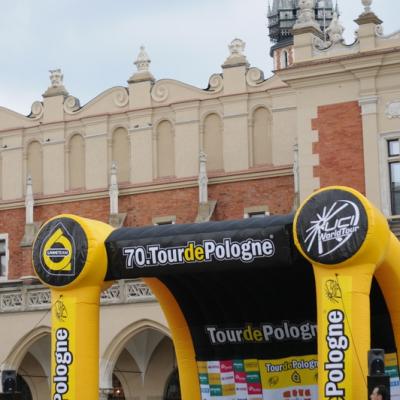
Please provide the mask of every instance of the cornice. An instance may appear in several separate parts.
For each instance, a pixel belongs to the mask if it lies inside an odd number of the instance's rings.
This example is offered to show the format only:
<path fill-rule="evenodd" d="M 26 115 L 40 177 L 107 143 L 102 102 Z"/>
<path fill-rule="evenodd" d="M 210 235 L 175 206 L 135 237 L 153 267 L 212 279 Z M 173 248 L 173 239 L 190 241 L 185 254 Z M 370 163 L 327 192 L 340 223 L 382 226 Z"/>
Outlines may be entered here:
<path fill-rule="evenodd" d="M 312 60 L 305 62 L 295 64 L 289 68 L 282 70 L 276 71 L 277 75 L 284 81 L 292 85 L 297 81 L 311 79 L 320 76 L 331 75 L 335 75 L 335 80 L 342 73 L 371 68 L 384 68 L 390 61 L 389 65 L 396 64 L 400 65 L 400 47 L 386 49 L 381 49 L 363 53 L 332 57 L 324 59 Z"/>
<path fill-rule="evenodd" d="M 247 93 L 242 93 L 232 94 L 228 96 L 221 96 L 221 103 L 224 104 L 231 103 L 235 103 L 244 101 L 248 101 L 249 97 L 249 93 L 245 92 Z"/>
<path fill-rule="evenodd" d="M 89 135 L 85 135 L 84 137 L 85 139 L 89 139 L 101 137 L 107 136 L 109 134 L 106 132 L 102 132 L 104 133 L 98 133 Z"/>
<path fill-rule="evenodd" d="M 297 105 L 293 105 L 295 106 L 278 107 L 274 107 L 270 110 L 274 113 L 281 112 L 293 111 L 298 109 Z"/>
<path fill-rule="evenodd" d="M 200 107 L 201 101 L 202 100 L 194 100 L 183 103 L 180 103 L 172 104 L 171 107 L 174 111 L 183 111 L 197 109 Z"/>
<path fill-rule="evenodd" d="M 189 120 L 184 120 L 175 122 L 175 126 L 182 125 L 195 124 L 199 124 L 200 122 L 200 120 L 198 119 L 193 119 Z"/>
<path fill-rule="evenodd" d="M 293 165 L 285 165 L 273 168 L 255 168 L 250 170 L 219 174 L 214 176 L 210 175 L 208 184 L 211 185 L 249 181 L 263 179 L 293 176 Z M 119 197 L 133 195 L 158 192 L 181 189 L 198 187 L 198 176 L 175 180 L 163 181 L 132 185 L 119 188 Z M 51 196 L 43 196 L 35 198 L 35 206 L 41 206 L 55 204 L 101 199 L 109 197 L 109 188 L 101 188 L 103 189 L 87 191 L 80 193 L 64 193 Z M 0 201 L 0 211 L 21 208 L 25 208 L 24 199 L 17 199 L 8 201 Z"/>

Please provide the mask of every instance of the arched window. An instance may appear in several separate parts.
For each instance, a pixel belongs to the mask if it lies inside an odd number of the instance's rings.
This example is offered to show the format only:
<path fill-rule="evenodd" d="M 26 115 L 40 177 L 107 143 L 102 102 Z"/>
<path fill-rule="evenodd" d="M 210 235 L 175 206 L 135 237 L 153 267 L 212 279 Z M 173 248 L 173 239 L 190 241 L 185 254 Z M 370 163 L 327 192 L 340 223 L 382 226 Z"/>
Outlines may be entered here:
<path fill-rule="evenodd" d="M 289 66 L 289 55 L 287 50 L 282 50 L 281 55 L 281 69 L 286 68 Z"/>
<path fill-rule="evenodd" d="M 70 189 L 77 189 L 85 187 L 85 155 L 84 142 L 82 136 L 78 134 L 76 134 L 71 137 L 69 144 L 69 185 Z"/>
<path fill-rule="evenodd" d="M 272 164 L 272 139 L 271 118 L 271 114 L 266 108 L 260 107 L 254 112 L 253 117 L 253 123 L 254 121 L 253 130 L 252 144 L 253 160 L 253 166 L 261 165 L 266 164 Z"/>
<path fill-rule="evenodd" d="M 223 170 L 224 167 L 223 162 L 223 141 L 222 122 L 220 117 L 216 114 L 209 114 L 204 121 L 204 151 L 207 156 L 207 171 Z"/>
<path fill-rule="evenodd" d="M 32 187 L 33 193 L 43 193 L 43 186 L 42 163 L 42 152 L 41 145 L 38 141 L 34 141 L 29 144 L 27 151 L 27 175 L 32 177 Z"/>
<path fill-rule="evenodd" d="M 128 136 L 128 132 L 123 128 L 119 128 L 114 131 L 112 138 L 112 161 L 116 161 L 117 165 L 117 178 L 118 182 L 130 182 L 130 145 Z"/>
<path fill-rule="evenodd" d="M 158 173 L 157 175 L 159 178 L 173 176 L 175 175 L 175 150 L 173 129 L 172 124 L 168 121 L 162 121 L 157 128 L 157 159 Z"/>
<path fill-rule="evenodd" d="M 163 400 L 181 400 L 180 386 L 178 370 L 176 369 L 175 369 L 168 378 L 166 384 L 164 392 Z"/>

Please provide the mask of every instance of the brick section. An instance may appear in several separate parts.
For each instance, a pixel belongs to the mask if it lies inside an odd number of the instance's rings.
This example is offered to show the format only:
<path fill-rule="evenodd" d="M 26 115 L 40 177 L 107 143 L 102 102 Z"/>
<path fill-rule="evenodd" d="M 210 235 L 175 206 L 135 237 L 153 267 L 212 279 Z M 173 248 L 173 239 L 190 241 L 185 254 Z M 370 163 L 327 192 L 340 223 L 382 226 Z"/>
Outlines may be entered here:
<path fill-rule="evenodd" d="M 244 214 L 244 208 L 260 205 L 268 205 L 271 214 L 286 214 L 292 211 L 294 196 L 293 186 L 294 187 L 293 177 L 281 177 L 261 180 L 255 180 L 251 182 L 239 182 L 210 186 L 209 191 L 209 198 L 212 200 L 217 200 L 217 204 L 213 219 L 218 220 L 241 219 Z"/>
<path fill-rule="evenodd" d="M 293 200 L 293 176 L 211 185 L 209 187 L 209 199 L 218 201 L 213 220 L 239 219 L 243 218 L 244 208 L 254 206 L 267 204 L 272 214 L 286 214 L 292 211 Z M 119 210 L 128 214 L 124 226 L 143 226 L 152 224 L 152 218 L 157 216 L 176 215 L 176 223 L 191 223 L 195 221 L 198 209 L 198 188 L 193 188 L 154 192 L 120 197 Z M 20 243 L 24 233 L 25 213 L 24 209 L 0 211 L 0 233 L 8 233 L 10 254 L 9 267 L 9 279 L 16 279 L 25 275 L 33 275 L 31 263 L 31 248 L 20 248 Z M 63 213 L 69 213 L 108 222 L 109 204 L 108 198 L 52 204 L 44 206 L 36 206 L 34 212 L 35 220 L 44 222 L 50 218 Z"/>
<path fill-rule="evenodd" d="M 319 166 L 314 167 L 314 177 L 319 177 L 321 187 L 333 185 L 343 185 L 352 187 L 365 194 L 365 180 L 363 142 L 361 110 L 357 101 L 322 106 L 318 107 L 318 117 L 312 121 L 312 129 L 318 131 L 319 135 L 319 141 L 313 144 L 313 154 L 319 154 Z"/>

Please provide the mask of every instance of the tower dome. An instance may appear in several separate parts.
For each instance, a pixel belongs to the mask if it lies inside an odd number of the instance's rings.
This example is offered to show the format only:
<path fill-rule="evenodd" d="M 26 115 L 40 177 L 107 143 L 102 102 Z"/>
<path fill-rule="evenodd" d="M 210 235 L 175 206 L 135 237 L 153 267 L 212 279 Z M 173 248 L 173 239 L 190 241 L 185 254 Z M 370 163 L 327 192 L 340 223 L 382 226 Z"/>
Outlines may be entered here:
<path fill-rule="evenodd" d="M 298 17 L 300 8 L 299 5 L 300 0 L 273 0 L 272 7 L 269 3 L 267 16 L 268 20 L 269 37 L 273 45 L 270 50 L 270 54 L 274 60 L 274 69 L 280 69 L 286 68 L 292 64 L 294 60 L 293 47 L 293 33 L 292 31 Z M 338 6 L 333 7 L 333 0 L 313 0 L 313 8 L 315 16 L 315 20 L 320 27 L 321 31 L 324 32 L 331 22 L 335 11 L 339 16 Z"/>

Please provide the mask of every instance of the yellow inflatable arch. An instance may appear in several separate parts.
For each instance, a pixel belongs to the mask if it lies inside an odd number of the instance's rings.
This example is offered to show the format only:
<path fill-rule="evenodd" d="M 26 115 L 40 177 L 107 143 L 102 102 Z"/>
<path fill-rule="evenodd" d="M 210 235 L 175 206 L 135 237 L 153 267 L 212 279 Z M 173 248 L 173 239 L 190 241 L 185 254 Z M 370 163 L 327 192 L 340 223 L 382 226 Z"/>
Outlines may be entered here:
<path fill-rule="evenodd" d="M 251 399 L 264 400 L 280 398 L 323 399 L 367 399 L 368 351 L 371 347 L 371 331 L 370 292 L 375 278 L 382 292 L 391 320 L 385 328 L 394 340 L 393 347 L 400 348 L 400 244 L 389 229 L 385 217 L 364 197 L 353 189 L 344 187 L 329 187 L 314 193 L 302 205 L 294 216 L 276 216 L 259 219 L 170 226 L 113 229 L 106 224 L 72 215 L 60 215 L 47 222 L 38 233 L 33 250 L 33 264 L 38 277 L 52 289 L 52 400 L 97 400 L 99 368 L 99 293 L 115 279 L 141 277 L 152 289 L 166 315 L 176 350 L 183 400 L 218 399 Z"/>

